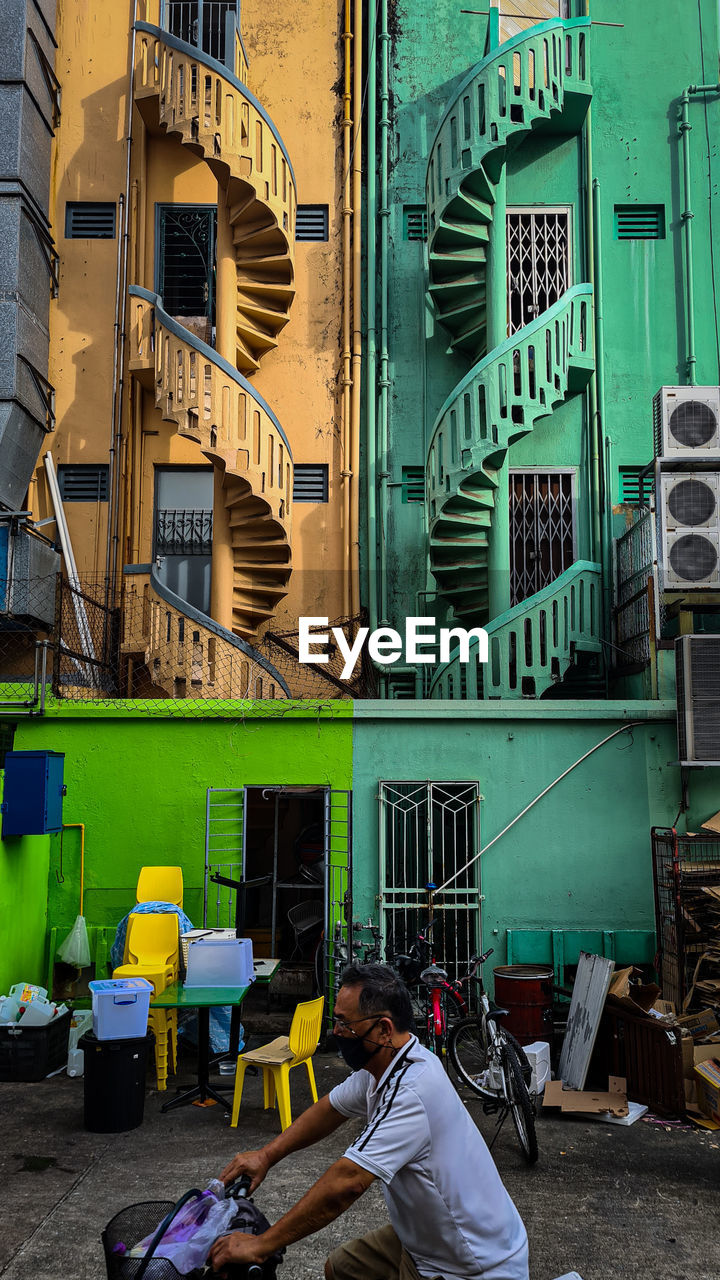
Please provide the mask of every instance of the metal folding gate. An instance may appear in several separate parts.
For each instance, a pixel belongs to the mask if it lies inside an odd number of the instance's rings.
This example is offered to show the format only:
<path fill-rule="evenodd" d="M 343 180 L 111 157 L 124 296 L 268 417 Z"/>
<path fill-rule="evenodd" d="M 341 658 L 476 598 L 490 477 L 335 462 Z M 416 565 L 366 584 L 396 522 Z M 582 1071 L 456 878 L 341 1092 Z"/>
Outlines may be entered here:
<path fill-rule="evenodd" d="M 379 878 L 382 908 L 382 925 L 388 959 L 407 950 L 418 932 L 428 924 L 429 888 L 443 884 L 478 852 L 480 836 L 479 785 L 477 781 L 453 782 L 380 782 Z M 480 859 L 459 874 L 433 903 L 435 921 L 431 935 L 434 956 L 452 978 L 464 976 L 471 955 L 481 947 Z"/>

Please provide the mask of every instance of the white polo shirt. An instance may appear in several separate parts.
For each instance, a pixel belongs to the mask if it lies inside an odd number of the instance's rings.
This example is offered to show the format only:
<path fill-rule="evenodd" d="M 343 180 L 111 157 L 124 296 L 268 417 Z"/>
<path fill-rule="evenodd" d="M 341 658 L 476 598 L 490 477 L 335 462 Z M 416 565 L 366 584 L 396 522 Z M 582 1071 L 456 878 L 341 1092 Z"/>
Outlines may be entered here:
<path fill-rule="evenodd" d="M 443 1276 L 446 1280 L 529 1280 L 527 1238 L 524 1225 L 500 1178 L 488 1148 L 437 1057 L 426 1050 L 414 1036 L 399 1051 L 378 1084 L 366 1069 L 356 1071 L 329 1094 L 330 1105 L 343 1116 L 366 1119 L 366 1127 L 345 1152 L 346 1157 L 380 1179 L 390 1218 L 397 1235 L 423 1277 Z"/>

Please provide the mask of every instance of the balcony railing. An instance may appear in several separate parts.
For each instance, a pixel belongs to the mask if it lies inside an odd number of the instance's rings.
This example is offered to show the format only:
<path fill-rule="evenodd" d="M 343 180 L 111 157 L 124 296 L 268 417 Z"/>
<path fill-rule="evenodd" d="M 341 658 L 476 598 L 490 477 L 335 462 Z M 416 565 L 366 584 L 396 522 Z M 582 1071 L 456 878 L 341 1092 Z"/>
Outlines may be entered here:
<path fill-rule="evenodd" d="M 213 511 L 205 509 L 190 509 L 186 510 L 165 509 L 156 511 L 155 530 L 155 555 L 206 556 L 212 554 Z"/>

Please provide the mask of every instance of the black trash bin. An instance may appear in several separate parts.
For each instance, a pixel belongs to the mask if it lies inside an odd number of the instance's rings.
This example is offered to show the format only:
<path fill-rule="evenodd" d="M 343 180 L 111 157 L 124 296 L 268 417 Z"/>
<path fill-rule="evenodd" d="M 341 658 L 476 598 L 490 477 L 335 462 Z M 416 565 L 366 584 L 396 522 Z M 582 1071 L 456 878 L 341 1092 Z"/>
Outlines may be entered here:
<path fill-rule="evenodd" d="M 92 1032 L 88 1032 L 80 1039 L 78 1047 L 84 1051 L 84 1124 L 87 1131 L 102 1133 L 124 1132 L 139 1126 L 143 1120 L 148 1055 L 154 1042 L 154 1034 L 150 1031 L 143 1037 L 106 1040 L 98 1040 Z"/>

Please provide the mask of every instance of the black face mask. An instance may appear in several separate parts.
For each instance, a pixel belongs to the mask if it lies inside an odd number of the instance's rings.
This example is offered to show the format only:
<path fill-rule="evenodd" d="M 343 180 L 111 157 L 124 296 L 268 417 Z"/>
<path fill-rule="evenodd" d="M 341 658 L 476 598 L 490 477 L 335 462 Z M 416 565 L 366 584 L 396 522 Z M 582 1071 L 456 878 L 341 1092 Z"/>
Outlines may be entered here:
<path fill-rule="evenodd" d="M 367 1037 L 349 1036 L 336 1036 L 335 1040 L 339 1051 L 344 1060 L 351 1070 L 356 1071 L 365 1067 L 372 1057 L 385 1046 L 372 1042 L 373 1048 L 367 1048 L 364 1042 Z M 370 1031 L 377 1025 L 381 1019 L 379 1018 L 371 1025 Z"/>

